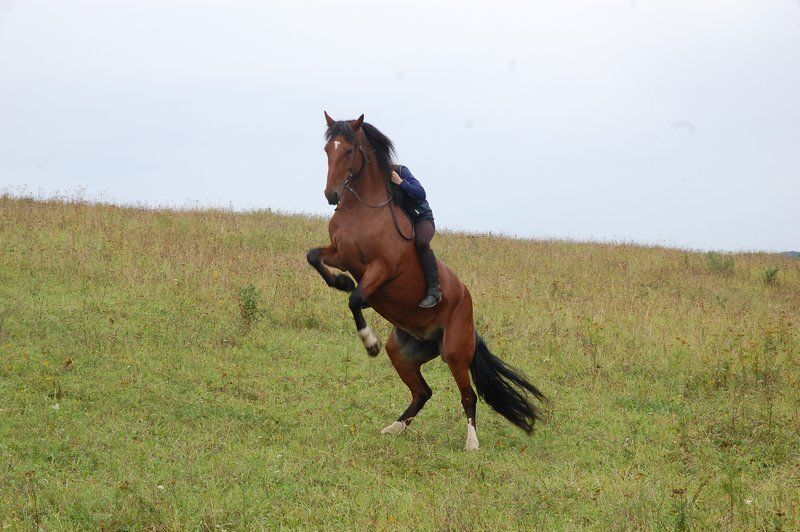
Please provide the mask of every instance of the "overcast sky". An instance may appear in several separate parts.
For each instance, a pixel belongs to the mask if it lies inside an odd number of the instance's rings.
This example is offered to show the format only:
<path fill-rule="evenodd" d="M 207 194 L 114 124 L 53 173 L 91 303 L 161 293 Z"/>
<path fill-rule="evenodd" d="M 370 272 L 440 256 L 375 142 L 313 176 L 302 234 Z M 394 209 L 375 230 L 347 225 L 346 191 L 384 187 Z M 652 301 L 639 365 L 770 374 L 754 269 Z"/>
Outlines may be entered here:
<path fill-rule="evenodd" d="M 167 0 L 107 1 L 0 0 L 0 188 L 46 194 L 86 189 L 86 195 L 113 201 L 183 206 L 191 203 L 331 214 L 323 194 L 327 162 L 323 153 L 324 109 L 339 120 L 362 114 L 395 141 L 400 158 L 425 185 L 439 227 L 535 237 L 627 241 L 703 249 L 776 251 L 800 248 L 800 0 L 515 2 L 395 1 L 280 2 Z"/>

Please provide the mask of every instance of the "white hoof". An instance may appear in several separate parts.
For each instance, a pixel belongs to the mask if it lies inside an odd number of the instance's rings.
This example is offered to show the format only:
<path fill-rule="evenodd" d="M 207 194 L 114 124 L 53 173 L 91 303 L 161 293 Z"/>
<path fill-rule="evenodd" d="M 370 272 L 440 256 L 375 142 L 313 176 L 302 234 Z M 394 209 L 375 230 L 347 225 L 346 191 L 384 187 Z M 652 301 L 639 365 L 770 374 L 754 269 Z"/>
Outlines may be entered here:
<path fill-rule="evenodd" d="M 399 421 L 395 421 L 390 425 L 381 430 L 381 434 L 395 435 L 399 435 L 405 432 L 408 426 L 403 422 Z"/>
<path fill-rule="evenodd" d="M 362 340 L 364 346 L 370 356 L 376 356 L 380 352 L 381 346 L 380 340 L 371 328 L 368 326 L 358 331 L 359 336 Z"/>
<path fill-rule="evenodd" d="M 479 450 L 479 442 L 477 436 L 476 430 L 470 419 L 468 422 L 468 432 L 465 446 L 465 450 L 472 451 Z"/>

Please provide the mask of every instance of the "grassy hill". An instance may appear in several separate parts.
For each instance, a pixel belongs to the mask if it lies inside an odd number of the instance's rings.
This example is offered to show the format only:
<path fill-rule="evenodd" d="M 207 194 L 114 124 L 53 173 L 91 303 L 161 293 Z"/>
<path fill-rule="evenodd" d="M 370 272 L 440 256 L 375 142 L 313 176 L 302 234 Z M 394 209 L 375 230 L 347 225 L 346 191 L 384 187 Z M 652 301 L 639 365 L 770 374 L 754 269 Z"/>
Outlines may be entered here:
<path fill-rule="evenodd" d="M 520 368 L 552 399 L 548 420 L 529 438 L 480 403 L 477 416 L 482 449 L 473 455 L 462 450 L 466 424 L 455 386 L 445 364 L 437 359 L 423 369 L 435 395 L 404 436 L 392 439 L 378 433 L 406 407 L 410 396 L 384 354 L 370 360 L 354 332 L 343 294 L 329 290 L 305 262 L 305 250 L 328 240 L 325 221 L 268 212 L 166 211 L 0 197 L 0 482 L 0 526 L 64 528 L 239 529 L 293 527 L 500 529 L 505 528 L 697 528 L 798 529 L 800 518 L 800 262 L 787 256 L 760 254 L 713 255 L 639 246 L 513 240 L 483 235 L 443 234 L 434 239 L 435 249 L 473 291 L 479 330 L 495 353 Z M 370 309 L 367 320 L 385 336 L 389 328 Z"/>

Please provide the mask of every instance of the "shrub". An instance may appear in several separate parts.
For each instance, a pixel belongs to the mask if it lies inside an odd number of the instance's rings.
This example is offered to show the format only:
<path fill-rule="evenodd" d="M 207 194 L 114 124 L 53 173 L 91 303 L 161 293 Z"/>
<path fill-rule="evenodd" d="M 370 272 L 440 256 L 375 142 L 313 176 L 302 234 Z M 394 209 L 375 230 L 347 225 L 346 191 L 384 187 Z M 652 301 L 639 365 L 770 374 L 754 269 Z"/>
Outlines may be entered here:
<path fill-rule="evenodd" d="M 771 267 L 766 269 L 763 273 L 763 279 L 764 283 L 768 285 L 772 285 L 776 284 L 777 280 L 777 274 L 779 270 L 779 267 Z"/>
<path fill-rule="evenodd" d="M 709 269 L 713 272 L 721 273 L 727 275 L 733 274 L 734 268 L 734 261 L 732 256 L 724 256 L 718 253 L 710 252 L 707 255 Z"/>

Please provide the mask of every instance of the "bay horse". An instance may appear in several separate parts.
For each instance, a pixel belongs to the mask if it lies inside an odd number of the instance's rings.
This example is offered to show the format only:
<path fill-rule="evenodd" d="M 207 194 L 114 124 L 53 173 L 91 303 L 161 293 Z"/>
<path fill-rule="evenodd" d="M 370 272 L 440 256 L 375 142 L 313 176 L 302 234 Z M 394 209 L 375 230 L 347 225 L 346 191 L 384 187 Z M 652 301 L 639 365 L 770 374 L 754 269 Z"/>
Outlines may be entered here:
<path fill-rule="evenodd" d="M 440 355 L 447 364 L 458 386 L 467 420 L 466 450 L 477 450 L 479 446 L 476 429 L 476 396 L 470 381 L 470 372 L 479 396 L 492 408 L 529 434 L 540 414 L 532 399 L 545 400 L 543 394 L 518 371 L 494 356 L 474 328 L 472 300 L 469 290 L 445 264 L 438 262 L 443 297 L 438 305 L 430 309 L 421 309 L 416 305 L 424 295 L 426 284 L 413 239 L 413 227 L 410 220 L 396 204 L 390 179 L 394 147 L 392 141 L 371 124 L 365 122 L 363 113 L 357 120 L 335 121 L 325 112 L 327 125 L 325 151 L 329 161 L 325 197 L 336 209 L 329 222 L 330 245 L 309 250 L 306 259 L 319 273 L 328 286 L 349 293 L 349 308 L 354 318 L 357 332 L 370 356 L 376 356 L 381 350 L 381 341 L 364 319 L 362 308 L 370 307 L 394 326 L 386 344 L 386 351 L 396 371 L 411 393 L 411 403 L 398 419 L 382 430 L 382 434 L 400 435 L 433 395 L 420 370 L 422 365 Z M 329 266 L 353 275 L 331 273 Z"/>

